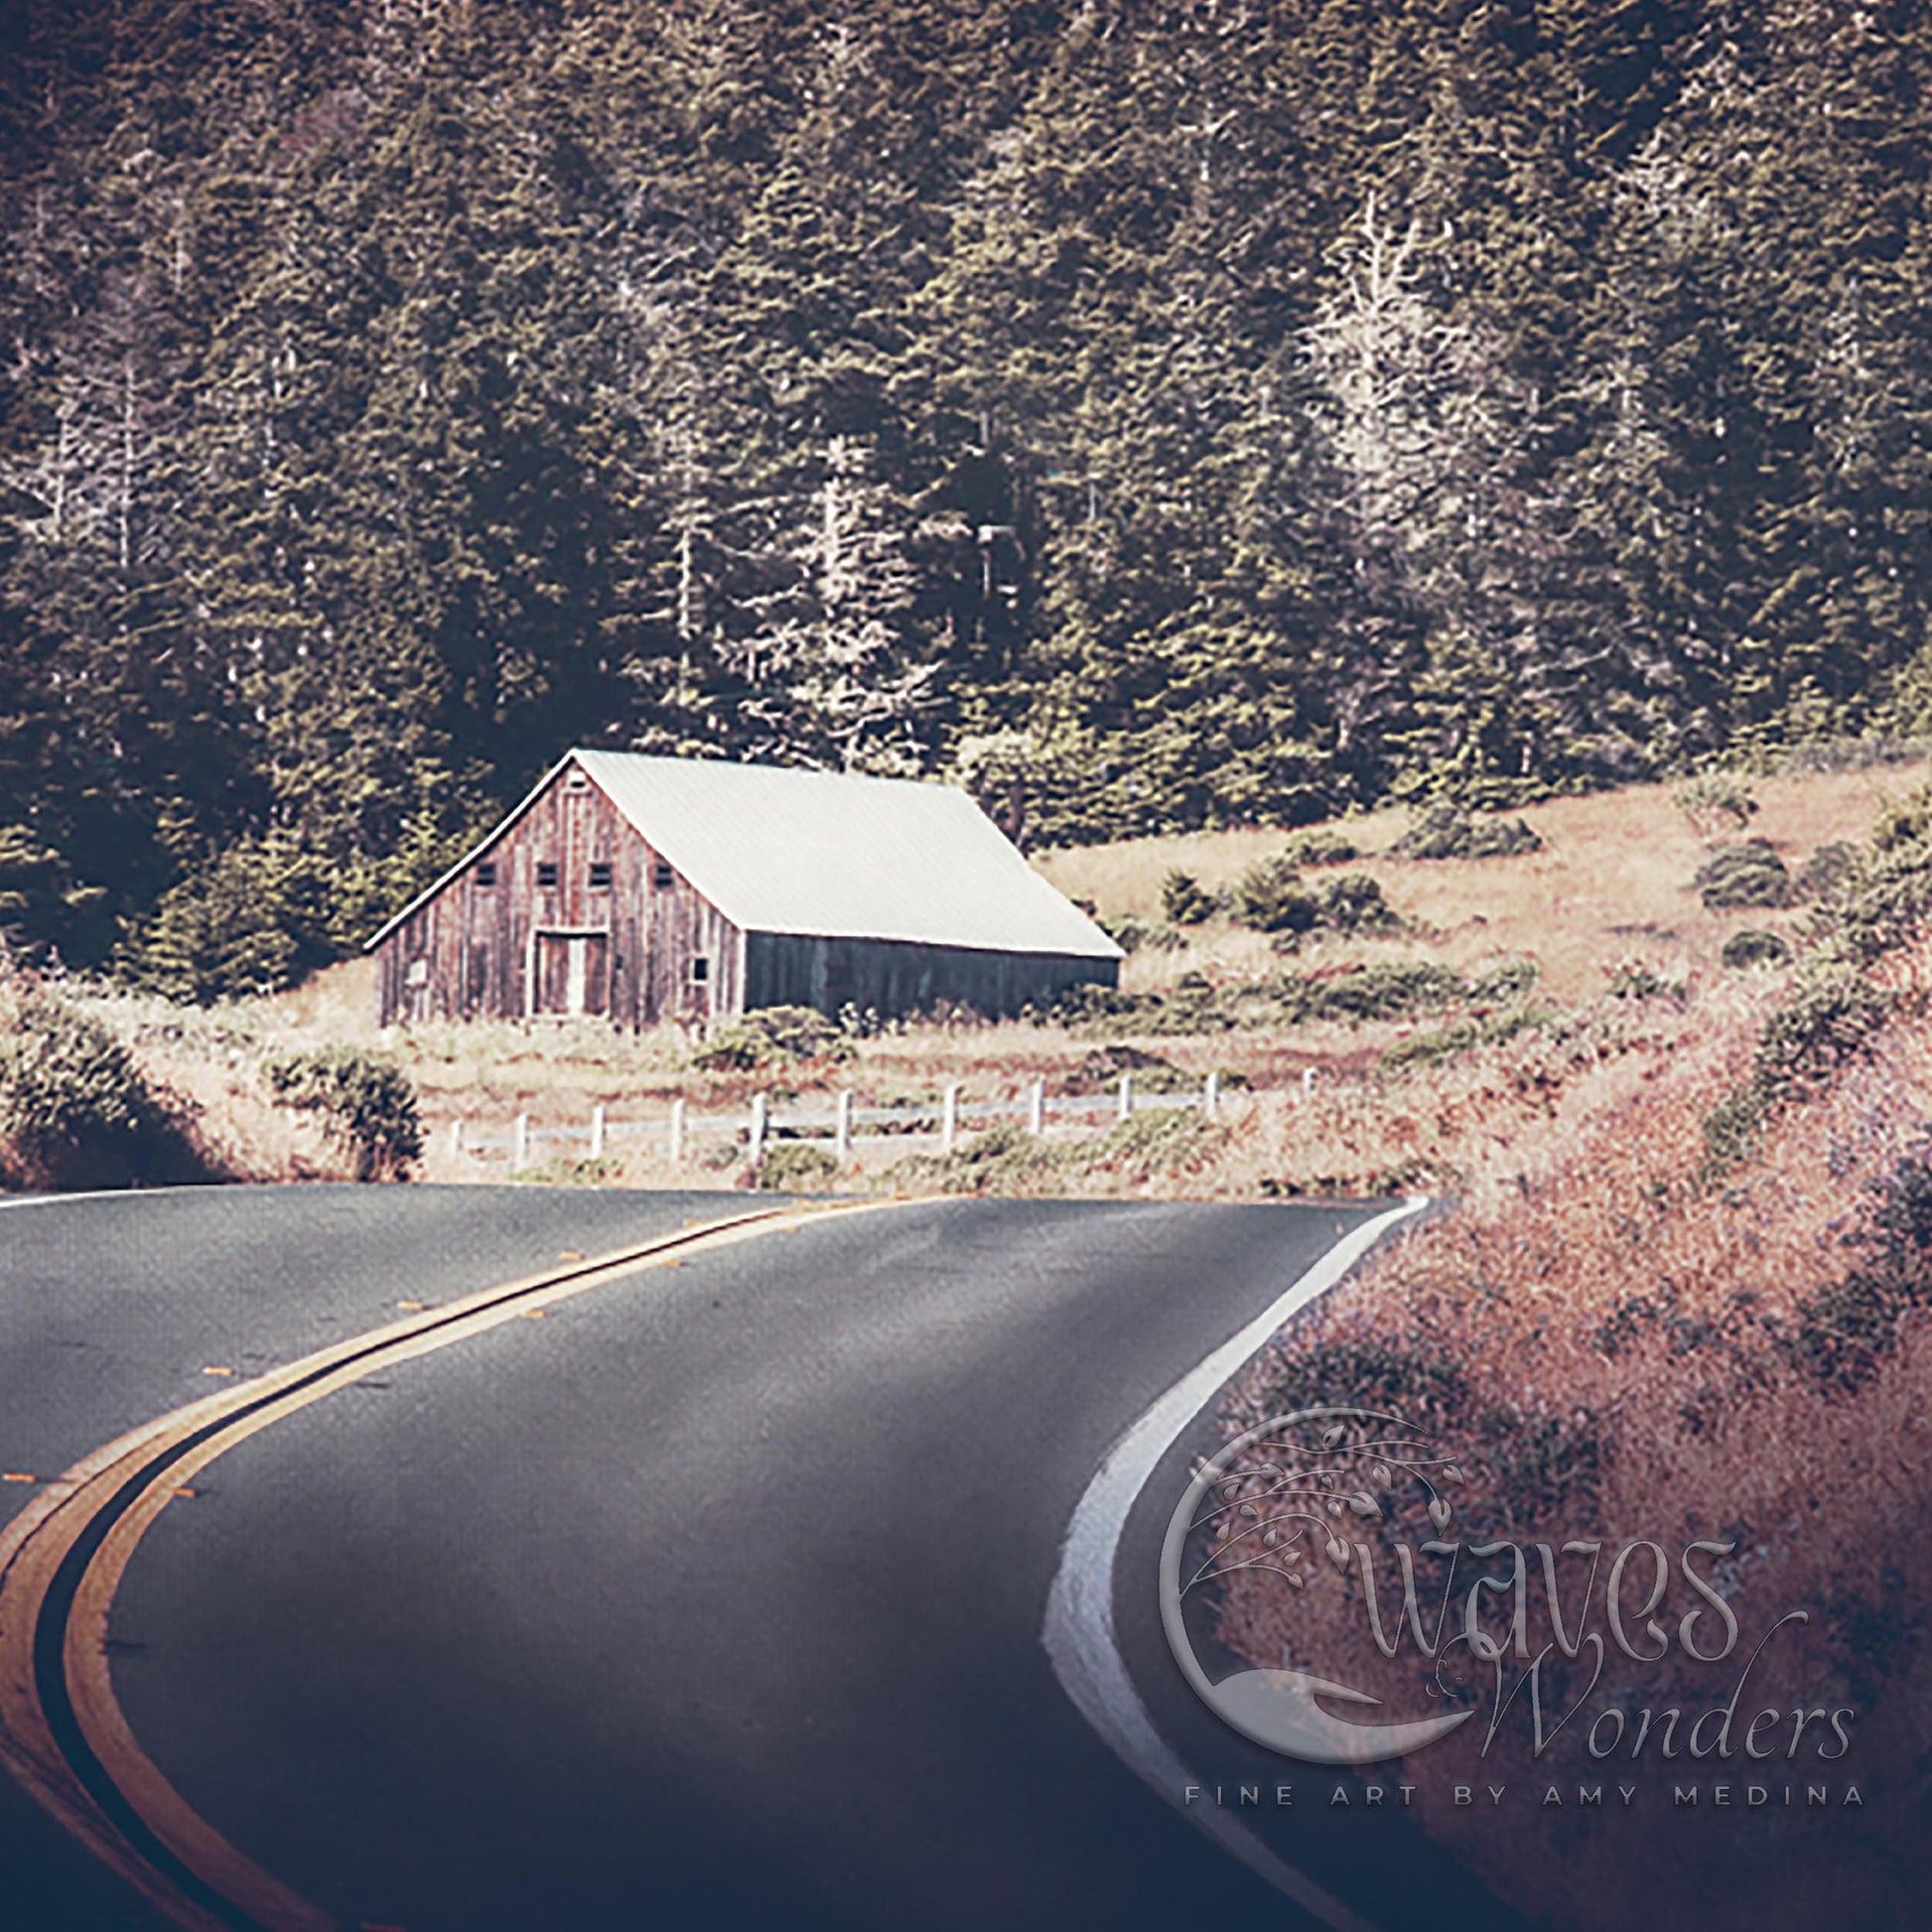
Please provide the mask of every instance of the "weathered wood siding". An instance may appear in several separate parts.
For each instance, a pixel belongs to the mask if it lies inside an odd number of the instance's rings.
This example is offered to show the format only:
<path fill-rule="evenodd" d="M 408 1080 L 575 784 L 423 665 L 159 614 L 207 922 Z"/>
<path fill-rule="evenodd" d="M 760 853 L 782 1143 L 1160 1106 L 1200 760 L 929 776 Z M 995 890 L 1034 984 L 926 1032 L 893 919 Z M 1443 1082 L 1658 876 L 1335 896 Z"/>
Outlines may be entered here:
<path fill-rule="evenodd" d="M 472 853 L 463 868 L 376 948 L 379 1024 L 489 1018 L 562 1017 L 575 990 L 583 1011 L 631 1027 L 670 1020 L 698 1028 L 743 1011 L 743 936 L 673 869 L 660 888 L 660 857 L 582 774 L 568 768 L 500 835 Z M 609 867 L 608 884 L 593 884 L 593 867 Z"/>
<path fill-rule="evenodd" d="M 1012 953 L 892 941 L 752 932 L 746 936 L 745 999 L 749 1008 L 782 1005 L 808 1006 L 834 1016 L 846 1005 L 892 1017 L 930 1012 L 943 1002 L 964 1006 L 989 1017 L 1011 1016 L 1027 1006 L 1043 1006 L 1070 987 L 1081 984 L 1117 985 L 1118 961 L 1055 954 Z"/>

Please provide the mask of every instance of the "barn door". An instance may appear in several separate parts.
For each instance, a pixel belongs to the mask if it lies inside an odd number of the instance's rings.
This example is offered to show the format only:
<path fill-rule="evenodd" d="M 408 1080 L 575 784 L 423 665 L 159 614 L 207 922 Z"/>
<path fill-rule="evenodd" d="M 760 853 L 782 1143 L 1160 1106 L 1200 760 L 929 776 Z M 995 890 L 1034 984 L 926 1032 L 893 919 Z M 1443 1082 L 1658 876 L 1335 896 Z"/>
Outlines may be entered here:
<path fill-rule="evenodd" d="M 570 1017 L 607 1014 L 609 1007 L 609 934 L 601 932 L 539 932 L 536 936 L 534 1011 L 541 1016 Z"/>

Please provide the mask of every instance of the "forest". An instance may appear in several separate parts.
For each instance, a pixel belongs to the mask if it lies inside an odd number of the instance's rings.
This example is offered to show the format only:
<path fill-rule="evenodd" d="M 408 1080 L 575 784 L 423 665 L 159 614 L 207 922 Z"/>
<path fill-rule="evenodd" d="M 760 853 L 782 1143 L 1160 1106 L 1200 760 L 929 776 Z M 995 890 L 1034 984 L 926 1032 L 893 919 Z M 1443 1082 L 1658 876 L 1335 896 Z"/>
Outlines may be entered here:
<path fill-rule="evenodd" d="M 12 0 L 0 25 L 0 912 L 15 948 L 200 997 L 276 985 L 350 949 L 573 743 L 957 778 L 1032 847 L 1204 827 L 1299 824 L 1394 798 L 1488 807 L 1761 756 L 1813 740 L 1932 731 L 1932 14 L 1915 0 Z"/>

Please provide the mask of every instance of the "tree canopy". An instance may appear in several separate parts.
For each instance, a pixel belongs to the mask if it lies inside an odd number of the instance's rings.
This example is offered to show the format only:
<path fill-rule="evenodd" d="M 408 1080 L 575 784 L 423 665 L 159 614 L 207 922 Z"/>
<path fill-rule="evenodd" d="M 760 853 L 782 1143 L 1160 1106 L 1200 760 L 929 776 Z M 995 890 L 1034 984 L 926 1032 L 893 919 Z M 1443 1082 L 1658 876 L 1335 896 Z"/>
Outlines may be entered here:
<path fill-rule="evenodd" d="M 1932 686 L 1932 15 L 1910 0 L 120 0 L 113 6 L 18 0 L 0 34 L 0 925 L 79 961 L 122 955 L 168 986 L 212 947 L 227 988 L 346 946 L 573 742 L 964 777 L 1024 837 L 1061 842 L 1209 824 L 1302 822 L 1393 793 L 1473 805 L 1680 769 L 1715 754 L 1892 724 L 1923 730 Z M 249 906 L 287 913 L 283 944 L 249 937 Z"/>

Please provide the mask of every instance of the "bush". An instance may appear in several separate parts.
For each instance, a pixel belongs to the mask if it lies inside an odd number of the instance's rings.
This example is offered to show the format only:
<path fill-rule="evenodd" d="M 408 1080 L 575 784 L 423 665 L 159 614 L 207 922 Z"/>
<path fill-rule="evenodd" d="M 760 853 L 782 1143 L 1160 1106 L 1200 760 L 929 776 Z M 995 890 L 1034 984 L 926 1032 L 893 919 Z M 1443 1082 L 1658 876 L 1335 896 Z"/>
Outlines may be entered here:
<path fill-rule="evenodd" d="M 810 1058 L 846 1058 L 854 1051 L 849 1037 L 839 1025 L 813 1009 L 793 1005 L 753 1010 L 726 1027 L 693 1054 L 693 1065 L 701 1070 L 749 1072 Z"/>
<path fill-rule="evenodd" d="M 1816 848 L 1797 879 L 1797 890 L 1802 897 L 1824 898 L 1839 890 L 1852 871 L 1857 857 L 1856 849 L 1846 841 L 1835 841 Z"/>
<path fill-rule="evenodd" d="M 1156 1093 L 1191 1090 L 1199 1083 L 1164 1057 L 1115 1041 L 1087 1055 L 1077 1071 L 1076 1082 L 1086 1092 L 1116 1086 L 1122 1074 L 1132 1074 L 1137 1091 Z"/>
<path fill-rule="evenodd" d="M 1723 773 L 1706 773 L 1681 786 L 1674 794 L 1674 801 L 1701 833 L 1721 822 L 1727 821 L 1740 829 L 1759 810 L 1758 805 L 1747 784 L 1733 775 Z"/>
<path fill-rule="evenodd" d="M 1820 924 L 1836 953 L 1851 963 L 1867 964 L 1917 936 L 1932 905 L 1932 786 L 1926 787 L 1883 814 L 1869 846 L 1856 858 L 1820 914 Z"/>
<path fill-rule="evenodd" d="M 514 1183 L 553 1186 L 599 1186 L 617 1178 L 621 1171 L 621 1164 L 609 1158 L 574 1159 L 561 1155 L 540 1165 L 514 1170 L 505 1177 Z"/>
<path fill-rule="evenodd" d="M 1887 1178 L 1872 1184 L 1873 1204 L 1846 1243 L 1863 1257 L 1844 1280 L 1821 1289 L 1797 1304 L 1785 1347 L 1797 1367 L 1828 1388 L 1854 1393 L 1874 1375 L 1881 1359 L 1896 1347 L 1902 1314 L 1932 1303 L 1932 1150 L 1920 1149 L 1907 1156 Z"/>
<path fill-rule="evenodd" d="M 1294 867 L 1319 867 L 1351 861 L 1364 856 L 1352 841 L 1340 834 L 1321 827 L 1302 833 L 1289 841 L 1282 855 L 1285 862 Z"/>
<path fill-rule="evenodd" d="M 1607 970 L 1606 995 L 1612 998 L 1631 1000 L 1681 996 L 1685 989 L 1682 982 L 1665 979 L 1644 962 L 1637 960 L 1626 960 Z"/>
<path fill-rule="evenodd" d="M 1129 955 L 1146 947 L 1154 951 L 1174 951 L 1187 944 L 1186 936 L 1174 926 L 1145 920 L 1131 912 L 1097 922 Z"/>
<path fill-rule="evenodd" d="M 1202 889 L 1194 876 L 1175 868 L 1168 873 L 1161 888 L 1164 914 L 1173 925 L 1192 925 L 1205 921 L 1216 909 L 1215 898 Z"/>
<path fill-rule="evenodd" d="M 1475 818 L 1453 805 L 1429 809 L 1391 849 L 1394 855 L 1413 860 L 1475 860 L 1531 853 L 1541 850 L 1544 842 L 1523 819 Z"/>
<path fill-rule="evenodd" d="M 264 1063 L 263 1075 L 271 1091 L 287 1106 L 321 1114 L 327 1136 L 350 1156 L 356 1180 L 405 1180 L 422 1151 L 421 1123 L 415 1091 L 406 1072 L 393 1062 L 354 1046 L 329 1046 L 310 1053 L 284 1056 Z"/>
<path fill-rule="evenodd" d="M 1293 1021 L 1336 1019 L 1367 1020 L 1395 1018 L 1417 1011 L 1446 1006 L 1467 997 L 1470 987 L 1452 968 L 1431 961 L 1381 961 L 1333 977 L 1289 979 L 1283 986 L 1283 1004 Z"/>
<path fill-rule="evenodd" d="M 1366 874 L 1344 874 L 1326 883 L 1320 894 L 1320 922 L 1325 928 L 1345 934 L 1385 933 L 1399 930 L 1402 923 L 1385 898 L 1378 883 Z"/>
<path fill-rule="evenodd" d="M 1721 963 L 1725 968 L 1739 971 L 1762 967 L 1777 967 L 1788 963 L 1791 957 L 1791 947 L 1780 934 L 1764 929 L 1746 927 L 1734 932 L 1725 942 L 1721 953 Z"/>
<path fill-rule="evenodd" d="M 1440 1064 L 1475 1047 L 1504 1043 L 1538 1023 L 1534 1014 L 1520 1008 L 1510 1013 L 1463 1021 L 1452 1026 L 1419 1034 L 1398 1042 L 1382 1055 L 1381 1065 L 1389 1070 Z M 1405 1188 L 1376 1188 L 1378 1192 L 1409 1191 Z"/>
<path fill-rule="evenodd" d="M 1704 1128 L 1708 1168 L 1715 1171 L 1735 1163 L 1749 1153 L 1759 1129 L 1775 1110 L 1820 1088 L 1841 1068 L 1860 1055 L 1892 1013 L 1892 1002 L 1847 965 L 1827 961 L 1812 966 L 1791 1002 L 1766 1022 L 1754 1053 L 1751 1075 L 1707 1117 Z"/>
<path fill-rule="evenodd" d="M 129 1052 L 95 1018 L 78 1013 L 42 987 L 10 980 L 0 986 L 0 1179 L 11 1185 L 61 1189 L 175 1183 L 218 1177 L 178 1104 L 152 1090 Z"/>
<path fill-rule="evenodd" d="M 1708 909 L 1782 906 L 1791 901 L 1791 879 L 1786 867 L 1768 841 L 1760 838 L 1725 846 L 1715 853 L 1696 874 L 1693 883 Z"/>
<path fill-rule="evenodd" d="M 1234 892 L 1236 920 L 1250 928 L 1279 935 L 1286 950 L 1294 950 L 1293 942 L 1319 929 L 1347 935 L 1399 931 L 1402 922 L 1387 903 L 1377 882 L 1365 874 L 1345 874 L 1315 889 L 1303 884 L 1289 859 L 1279 857 L 1259 862 L 1244 875 Z"/>
<path fill-rule="evenodd" d="M 764 1149 L 756 1173 L 756 1185 L 759 1190 L 791 1192 L 808 1190 L 837 1174 L 839 1164 L 834 1156 L 813 1143 L 793 1140 L 772 1142 Z"/>
<path fill-rule="evenodd" d="M 952 1194 L 998 1194 L 1024 1191 L 1048 1174 L 1082 1178 L 1112 1168 L 1129 1168 L 1145 1177 L 1190 1165 L 1224 1140 L 1224 1131 L 1203 1121 L 1194 1109 L 1169 1107 L 1139 1111 L 1103 1136 L 1064 1144 L 1039 1141 L 1017 1125 L 1002 1125 L 970 1139 L 946 1156 L 912 1155 L 896 1164 L 883 1177 L 888 1186 L 908 1191 L 934 1191 Z"/>
<path fill-rule="evenodd" d="M 1234 912 L 1238 922 L 1256 931 L 1304 933 L 1313 930 L 1322 920 L 1322 901 L 1318 896 L 1302 885 L 1294 868 L 1283 859 L 1264 859 L 1248 869 L 1234 890 Z"/>

